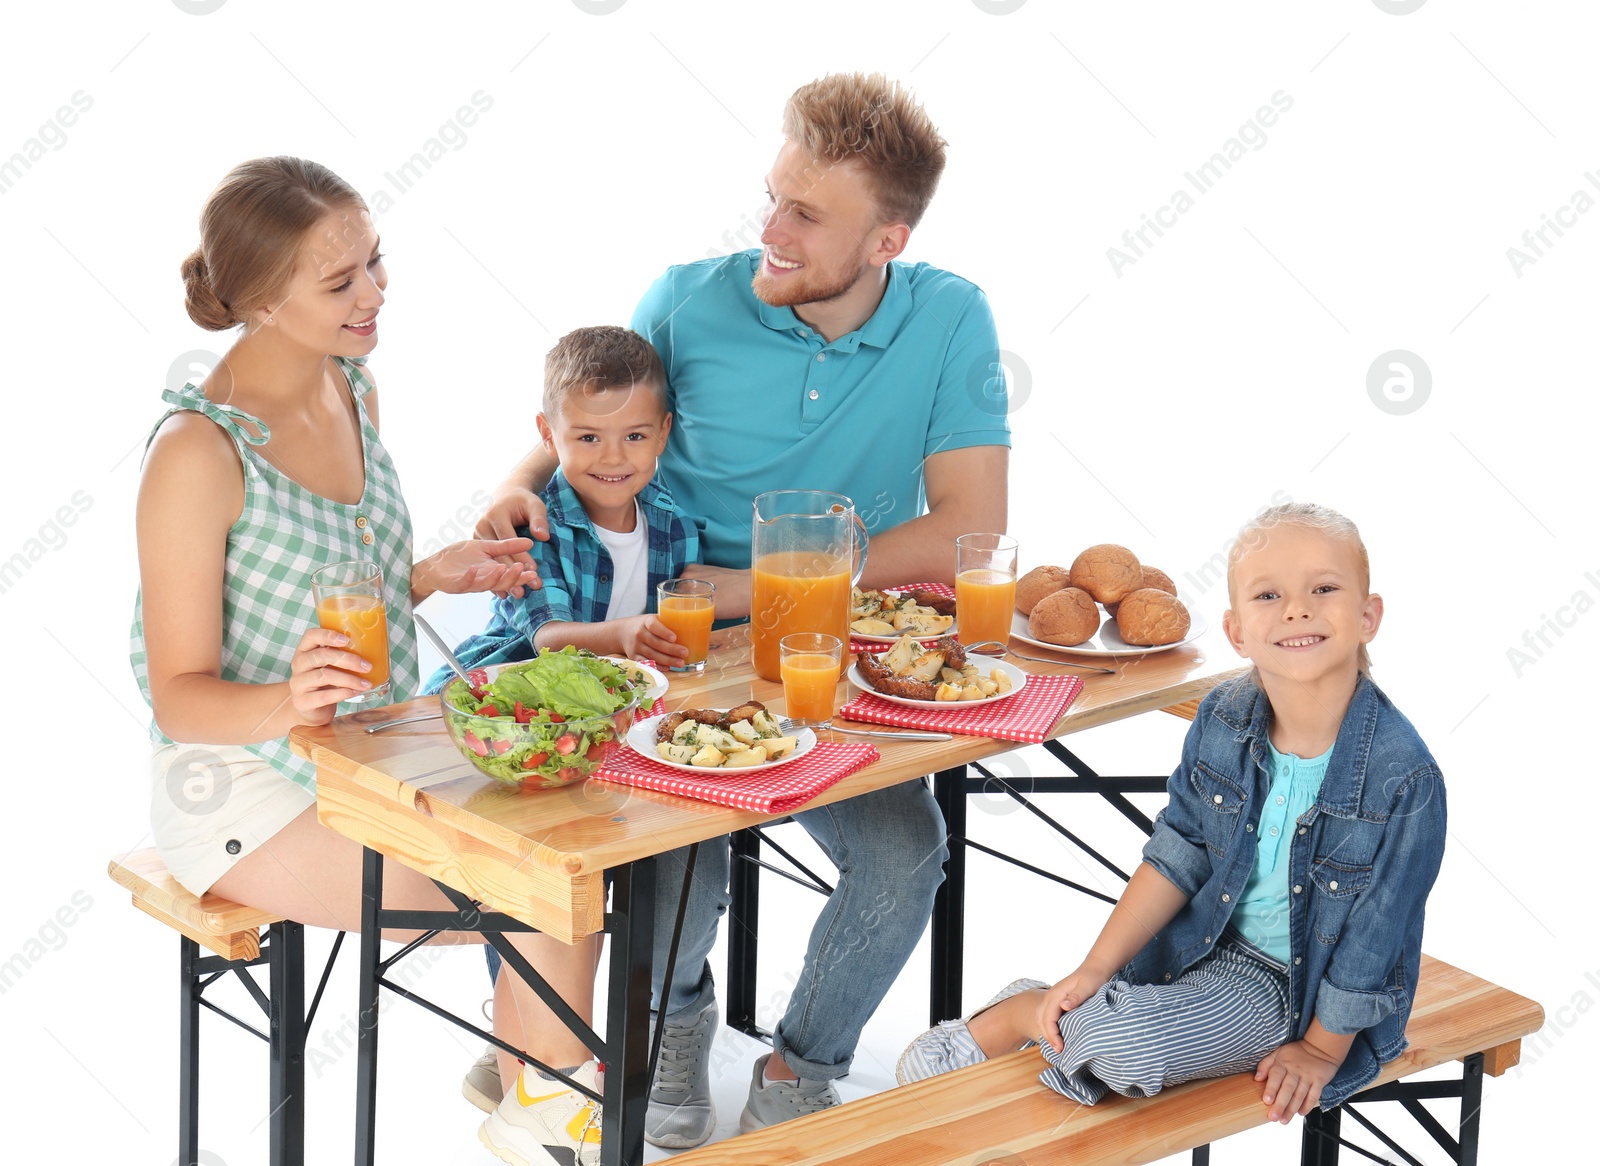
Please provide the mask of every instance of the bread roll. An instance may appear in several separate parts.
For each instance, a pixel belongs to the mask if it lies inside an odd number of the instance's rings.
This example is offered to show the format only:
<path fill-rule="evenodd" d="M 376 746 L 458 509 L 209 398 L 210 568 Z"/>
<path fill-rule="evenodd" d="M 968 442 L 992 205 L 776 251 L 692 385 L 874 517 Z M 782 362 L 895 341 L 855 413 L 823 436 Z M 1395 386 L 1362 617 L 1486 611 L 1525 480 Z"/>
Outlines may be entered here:
<path fill-rule="evenodd" d="M 1154 588 L 1142 588 L 1129 593 L 1119 604 L 1116 619 L 1119 635 L 1128 645 L 1155 646 L 1179 642 L 1189 633 L 1190 619 L 1187 609 L 1177 597 Z"/>
<path fill-rule="evenodd" d="M 1153 588 L 1174 595 L 1178 594 L 1176 587 L 1172 579 L 1164 572 L 1159 569 L 1146 565 L 1141 565 L 1141 588 Z"/>
<path fill-rule="evenodd" d="M 1061 566 L 1041 566 L 1029 571 L 1017 581 L 1015 600 L 1017 610 L 1024 614 L 1030 614 L 1037 603 L 1048 595 L 1067 587 L 1069 583 L 1069 571 Z"/>
<path fill-rule="evenodd" d="M 1092 597 L 1082 589 L 1069 586 L 1045 596 L 1035 604 L 1029 618 L 1029 635 L 1033 638 L 1048 643 L 1070 646 L 1082 644 L 1094 635 L 1100 624 L 1100 613 Z"/>
<path fill-rule="evenodd" d="M 1070 570 L 1070 585 L 1085 590 L 1099 603 L 1116 603 L 1128 593 L 1139 588 L 1142 580 L 1141 566 L 1136 556 L 1127 548 L 1114 544 L 1098 544 L 1083 551 L 1074 561 Z"/>

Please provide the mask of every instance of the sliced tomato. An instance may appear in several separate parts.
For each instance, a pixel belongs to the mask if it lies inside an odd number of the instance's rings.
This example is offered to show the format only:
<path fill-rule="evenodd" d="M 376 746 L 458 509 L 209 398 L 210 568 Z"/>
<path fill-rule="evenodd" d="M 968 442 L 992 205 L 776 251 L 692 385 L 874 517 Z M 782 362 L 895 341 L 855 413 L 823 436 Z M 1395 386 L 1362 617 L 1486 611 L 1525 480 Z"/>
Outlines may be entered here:
<path fill-rule="evenodd" d="M 482 669 L 472 669 L 467 672 L 467 677 L 471 685 L 476 689 L 480 689 L 489 683 L 489 679 L 486 670 Z"/>
<path fill-rule="evenodd" d="M 592 762 L 597 762 L 603 759 L 606 750 L 604 743 L 596 742 L 589 747 L 585 754 L 586 758 Z"/>
<path fill-rule="evenodd" d="M 530 723 L 538 710 L 527 708 L 522 705 L 520 701 L 516 701 L 514 711 L 515 720 L 521 724 Z"/>
<path fill-rule="evenodd" d="M 566 732 L 555 741 L 554 745 L 556 753 L 564 755 L 571 754 L 576 750 L 579 740 L 578 736 Z"/>
<path fill-rule="evenodd" d="M 564 723 L 566 718 L 558 713 L 552 712 L 548 712 L 547 715 L 550 723 Z"/>
<path fill-rule="evenodd" d="M 523 764 L 523 768 L 528 769 L 535 769 L 547 762 L 550 754 L 546 751 L 533 754 L 526 759 Z"/>
<path fill-rule="evenodd" d="M 490 743 L 495 754 L 503 754 L 509 751 L 512 747 L 512 742 L 504 739 L 496 739 Z"/>
<path fill-rule="evenodd" d="M 463 741 L 472 752 L 481 757 L 489 754 L 489 746 L 468 729 L 463 732 Z"/>
<path fill-rule="evenodd" d="M 575 781 L 584 776 L 583 770 L 576 767 L 564 767 L 558 771 L 557 776 L 560 780 L 568 782 Z"/>
<path fill-rule="evenodd" d="M 492 703 L 486 703 L 478 709 L 477 715 L 481 717 L 497 717 L 501 715 L 500 711 L 497 706 Z"/>

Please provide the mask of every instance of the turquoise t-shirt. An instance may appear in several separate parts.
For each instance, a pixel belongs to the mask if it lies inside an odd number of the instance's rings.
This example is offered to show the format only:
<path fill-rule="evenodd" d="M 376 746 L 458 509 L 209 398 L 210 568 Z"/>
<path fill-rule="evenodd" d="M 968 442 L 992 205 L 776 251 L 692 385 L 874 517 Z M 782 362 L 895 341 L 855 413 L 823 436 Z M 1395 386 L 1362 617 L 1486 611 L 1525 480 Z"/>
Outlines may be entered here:
<path fill-rule="evenodd" d="M 749 567 L 753 498 L 777 488 L 827 490 L 850 496 L 870 533 L 889 528 L 924 513 L 923 460 L 934 453 L 974 446 L 1010 444 L 1005 388 L 994 321 L 984 292 L 967 280 L 928 265 L 890 262 L 886 291 L 875 313 L 859 328 L 829 343 L 786 307 L 774 308 L 757 299 L 750 285 L 762 252 L 754 250 L 669 268 L 643 296 L 630 325 L 656 345 L 667 373 L 674 424 L 659 470 L 683 511 L 707 518 L 702 544 L 706 563 L 735 568 Z"/>
<path fill-rule="evenodd" d="M 1305 760 L 1295 755 L 1279 753 L 1268 740 L 1267 744 L 1273 779 L 1256 829 L 1258 838 L 1254 868 L 1229 923 L 1249 943 L 1286 965 L 1290 958 L 1289 926 L 1290 922 L 1289 878 L 1291 840 L 1298 818 L 1309 810 L 1319 794 L 1332 752 L 1332 747 L 1318 757 Z"/>

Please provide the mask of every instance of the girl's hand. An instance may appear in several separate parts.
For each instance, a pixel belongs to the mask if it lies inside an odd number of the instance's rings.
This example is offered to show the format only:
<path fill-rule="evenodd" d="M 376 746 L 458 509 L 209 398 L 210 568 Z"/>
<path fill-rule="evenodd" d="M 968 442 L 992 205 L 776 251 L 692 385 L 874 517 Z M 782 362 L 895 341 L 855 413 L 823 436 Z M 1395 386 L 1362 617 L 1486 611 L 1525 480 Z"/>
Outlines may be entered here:
<path fill-rule="evenodd" d="M 334 717 L 337 704 L 371 689 L 372 685 L 364 676 L 372 667 L 364 658 L 345 649 L 350 641 L 344 633 L 312 626 L 303 635 L 292 658 L 289 683 L 290 699 L 302 724 L 317 726 L 328 724 Z"/>
<path fill-rule="evenodd" d="M 1307 1041 L 1301 1040 L 1287 1043 L 1265 1057 L 1259 1064 L 1254 1076 L 1256 1082 L 1266 1082 L 1262 1102 L 1269 1106 L 1269 1120 L 1288 1124 L 1295 1114 L 1305 1115 L 1319 1104 L 1321 1091 L 1333 1078 L 1341 1063 L 1331 1059 Z"/>
<path fill-rule="evenodd" d="M 511 592 L 520 597 L 523 587 L 536 589 L 541 585 L 539 575 L 528 553 L 533 543 L 524 537 L 490 540 L 468 540 L 452 544 L 417 565 L 413 581 L 413 599 L 417 602 L 436 591 L 455 594 L 490 591 L 503 595 Z"/>
<path fill-rule="evenodd" d="M 1109 982 L 1110 976 L 1084 964 L 1046 991 L 1039 1007 L 1037 1017 L 1038 1031 L 1051 1048 L 1058 1053 L 1064 1048 L 1059 1028 L 1060 1014 L 1078 1007 Z"/>
<path fill-rule="evenodd" d="M 656 615 L 642 615 L 613 621 L 619 634 L 621 654 L 631 658 L 643 656 L 665 663 L 688 658 L 688 649 L 677 642 L 674 634 Z"/>

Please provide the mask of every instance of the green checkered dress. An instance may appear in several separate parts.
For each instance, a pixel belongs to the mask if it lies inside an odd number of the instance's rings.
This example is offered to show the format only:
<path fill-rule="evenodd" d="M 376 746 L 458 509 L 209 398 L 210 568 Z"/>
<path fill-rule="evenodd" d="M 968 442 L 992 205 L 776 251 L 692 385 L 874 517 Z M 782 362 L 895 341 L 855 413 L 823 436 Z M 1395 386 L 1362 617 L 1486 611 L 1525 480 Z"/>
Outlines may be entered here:
<path fill-rule="evenodd" d="M 210 401 L 194 383 L 162 395 L 173 406 L 151 431 L 151 438 L 167 418 L 180 411 L 197 411 L 216 423 L 234 440 L 244 470 L 245 502 L 239 519 L 227 533 L 221 678 L 244 683 L 274 683 L 289 678 L 291 659 L 305 630 L 316 623 L 309 576 L 320 567 L 352 559 L 375 560 L 382 569 L 387 606 L 391 661 L 391 701 L 410 699 L 418 690 L 419 670 L 410 594 L 412 562 L 411 524 L 396 471 L 360 400 L 373 386 L 362 368 L 363 360 L 335 358 L 353 390 L 362 435 L 365 487 L 361 501 L 349 506 L 312 493 L 279 471 L 256 450 L 270 442 L 269 427 L 239 409 Z M 244 745 L 297 784 L 315 791 L 315 766 L 292 753 L 285 738 Z M 130 648 L 132 668 L 147 704 L 150 698 L 141 596 L 136 601 Z M 169 742 L 152 721 L 151 740 Z"/>

